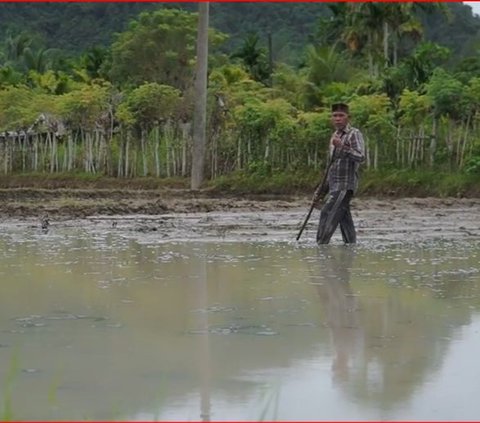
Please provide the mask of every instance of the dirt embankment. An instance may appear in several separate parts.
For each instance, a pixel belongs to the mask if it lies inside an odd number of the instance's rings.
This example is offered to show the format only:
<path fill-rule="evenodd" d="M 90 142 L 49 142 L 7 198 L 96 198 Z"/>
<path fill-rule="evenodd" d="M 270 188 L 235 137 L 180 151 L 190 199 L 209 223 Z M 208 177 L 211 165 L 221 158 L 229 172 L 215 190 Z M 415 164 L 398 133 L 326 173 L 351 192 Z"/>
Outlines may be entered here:
<path fill-rule="evenodd" d="M 4 225 L 17 224 L 40 228 L 47 214 L 52 228 L 59 229 L 70 225 L 109 230 L 123 231 L 128 236 L 146 236 L 150 233 L 155 240 L 204 240 L 208 239 L 231 240 L 294 240 L 310 206 L 310 198 L 306 196 L 286 196 L 259 195 L 243 196 L 221 195 L 207 190 L 195 192 L 185 189 L 164 188 L 152 190 L 124 189 L 59 189 L 10 188 L 0 190 L 0 223 Z M 352 207 L 359 238 L 362 242 L 375 241 L 395 242 L 412 241 L 419 242 L 435 238 L 450 239 L 475 240 L 480 239 L 480 226 L 477 219 L 480 214 L 480 199 L 432 198 L 373 198 L 360 197 L 353 200 Z M 309 222 L 302 241 L 314 241 L 319 213 L 316 209 Z"/>
<path fill-rule="evenodd" d="M 0 177 L 0 218 L 23 218 L 47 215 L 59 218 L 81 218 L 98 215 L 158 215 L 176 213 L 239 211 L 307 211 L 310 205 L 310 195 L 304 193 L 271 195 L 261 194 L 237 194 L 221 192 L 211 189 L 196 191 L 189 190 L 187 179 L 171 180 L 161 180 L 157 178 L 146 178 L 128 179 L 101 177 L 95 178 L 84 178 L 66 175 L 53 176 L 47 175 L 10 175 Z M 392 193 L 391 197 L 384 195 L 354 198 L 354 210 L 377 210 L 384 211 L 400 209 L 424 210 L 429 209 L 468 208 L 480 205 L 480 198 L 463 199 L 411 198 L 400 198 Z"/>
<path fill-rule="evenodd" d="M 212 194 L 209 190 L 196 192 L 184 189 L 135 190 L 129 189 L 48 189 L 14 188 L 12 189 L 0 189 L 0 216 L 17 218 L 33 216 L 40 216 L 46 214 L 60 217 L 79 218 L 94 215 L 115 215 L 138 214 L 156 215 L 167 213 L 179 213 L 242 210 L 284 210 L 297 207 L 308 206 L 308 200 L 302 197 L 286 196 L 257 195 L 237 197 L 229 195 Z"/>
<path fill-rule="evenodd" d="M 9 188 L 0 190 L 0 216 L 16 218 L 40 216 L 45 214 L 68 218 L 81 218 L 94 215 L 123 215 L 134 214 L 157 215 L 161 214 L 224 211 L 276 211 L 302 209 L 308 210 L 311 200 L 305 195 L 254 195 L 244 196 L 222 195 L 206 190 L 196 192 L 186 189 L 165 188 L 154 190 L 122 189 L 67 189 Z M 479 207 L 480 199 L 452 199 L 418 198 L 376 199 L 362 197 L 354 199 L 354 210 L 395 210 L 399 208 L 426 209 L 447 208 L 464 208 Z"/>

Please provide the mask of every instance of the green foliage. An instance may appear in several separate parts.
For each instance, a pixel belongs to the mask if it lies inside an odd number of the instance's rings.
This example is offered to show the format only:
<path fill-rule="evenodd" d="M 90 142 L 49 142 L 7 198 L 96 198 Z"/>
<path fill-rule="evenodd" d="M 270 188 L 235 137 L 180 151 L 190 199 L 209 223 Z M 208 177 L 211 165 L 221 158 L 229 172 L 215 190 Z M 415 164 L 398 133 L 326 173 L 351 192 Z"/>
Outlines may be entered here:
<path fill-rule="evenodd" d="M 231 35 L 223 50 L 230 52 L 234 51 L 249 32 L 257 32 L 265 45 L 267 32 L 273 33 L 274 61 L 285 61 L 292 65 L 297 62 L 308 39 L 313 38 L 317 44 L 330 45 L 340 39 L 340 34 L 345 23 L 345 4 L 312 2 L 288 3 L 257 3 L 220 2 L 211 4 L 211 26 Z M 131 2 L 69 3 L 37 3 L 33 6 L 28 3 L 0 3 L 0 12 L 3 24 L 0 28 L 0 39 L 4 39 L 7 31 L 17 33 L 24 31 L 33 34 L 41 33 L 47 48 L 56 47 L 68 52 L 72 56 L 77 56 L 91 46 L 108 46 L 114 34 L 124 30 L 128 22 L 140 13 L 161 8 L 182 8 L 193 12 L 198 6 L 194 3 L 153 3 Z M 474 54 L 480 20 L 472 15 L 471 9 L 461 3 L 448 2 L 443 5 L 450 11 L 451 18 L 448 22 L 440 8 L 427 9 L 423 3 L 420 11 L 419 3 L 401 4 L 404 9 L 409 5 L 417 20 L 421 20 L 424 38 L 450 48 L 455 55 L 462 57 Z M 406 39 L 402 46 L 403 55 L 408 54 L 407 50 L 411 37 L 401 36 Z M 392 16 L 404 19 L 404 13 L 397 13 Z M 329 34 L 326 38 L 317 33 L 323 30 Z M 390 7 L 394 4 L 384 4 Z"/>
<path fill-rule="evenodd" d="M 112 64 L 110 73 L 113 81 L 123 84 L 139 85 L 145 82 L 154 82 L 173 86 L 177 88 L 184 89 L 191 80 L 195 48 L 196 26 L 196 14 L 174 9 L 166 9 L 150 13 L 142 13 L 137 20 L 131 22 L 128 30 L 118 35 L 112 46 Z"/>
<path fill-rule="evenodd" d="M 465 173 L 476 174 L 478 166 L 476 159 L 480 145 L 480 80 L 476 73 L 478 62 L 473 58 L 450 71 L 448 61 L 455 53 L 427 38 L 421 44 L 419 37 L 426 28 L 420 26 L 418 18 L 427 13 L 437 18 L 435 5 L 374 4 L 287 5 L 212 5 L 211 17 L 208 107 L 207 172 L 212 177 L 240 170 L 248 176 L 265 177 L 289 172 L 317 170 L 324 165 L 331 128 L 329 105 L 335 101 L 350 102 L 353 124 L 364 132 L 367 148 L 367 165 L 377 169 L 398 168 L 464 169 Z M 196 5 L 157 4 L 135 18 L 126 29 L 120 28 L 113 44 L 89 48 L 76 57 L 63 56 L 33 31 L 11 30 L 0 45 L 0 130 L 29 129 L 37 120 L 36 130 L 56 130 L 52 122 L 65 124 L 67 140 L 77 145 L 48 143 L 46 131 L 39 140 L 40 156 L 31 161 L 28 152 L 10 142 L 5 144 L 10 150 L 0 158 L 0 166 L 7 172 L 36 166 L 37 158 L 44 169 L 54 172 L 72 168 L 95 172 L 101 169 L 120 176 L 136 176 L 140 167 L 146 173 L 185 175 L 191 164 L 191 132 L 193 116 L 193 83 L 197 24 Z M 330 9 L 331 22 L 319 38 L 313 37 L 294 53 L 303 60 L 300 66 L 279 62 L 280 47 L 288 49 L 288 13 L 281 18 L 275 13 L 280 10 L 294 15 L 300 10 L 321 14 Z M 216 46 L 227 38 L 216 31 L 216 12 L 228 8 L 252 20 L 241 24 L 224 16 L 222 22 L 231 22 L 230 33 L 243 34 L 222 45 L 222 52 L 235 54 L 218 54 Z M 97 6 L 84 4 L 62 10 L 74 10 L 87 16 L 119 10 L 122 6 Z M 268 32 L 273 36 L 274 73 L 270 75 L 266 44 Z M 260 27 L 257 22 L 267 22 L 261 11 L 271 11 L 268 21 L 282 23 L 277 27 Z M 44 125 L 38 124 L 39 115 L 46 116 Z M 141 10 L 132 5 L 124 10 Z"/>
<path fill-rule="evenodd" d="M 429 42 L 425 42 L 417 46 L 413 54 L 405 59 L 403 63 L 406 71 L 407 84 L 413 88 L 419 87 L 428 81 L 436 67 L 445 63 L 450 54 L 450 50 L 439 45 Z"/>
<path fill-rule="evenodd" d="M 465 169 L 465 173 L 471 175 L 480 175 L 480 156 L 475 156 L 470 159 L 466 164 Z"/>
<path fill-rule="evenodd" d="M 259 34 L 259 47 L 263 48 L 267 47 L 268 34 L 271 34 L 273 59 L 275 63 L 283 62 L 293 65 L 299 62 L 302 54 L 302 50 L 309 37 L 315 30 L 318 18 L 328 14 L 327 4 L 302 2 L 298 3 L 261 3 L 218 2 L 211 4 L 211 25 L 230 35 L 228 42 L 222 47 L 223 51 L 232 52 L 237 50 L 243 44 L 243 40 L 251 33 Z"/>
<path fill-rule="evenodd" d="M 229 64 L 212 70 L 209 79 L 210 84 L 216 87 L 217 89 L 224 90 L 231 86 L 235 84 L 249 79 L 249 75 L 243 68 L 238 65 L 234 64 Z"/>
<path fill-rule="evenodd" d="M 293 114 L 295 110 L 292 105 L 283 99 L 266 100 L 264 103 L 254 99 L 250 99 L 243 105 L 237 106 L 234 112 L 238 124 L 246 134 L 255 139 L 260 139 L 264 136 L 271 140 L 284 140 L 292 133 L 294 124 Z"/>
<path fill-rule="evenodd" d="M 29 128 L 37 118 L 40 113 L 45 112 L 55 113 L 56 109 L 55 102 L 50 98 L 42 94 L 37 93 L 24 86 L 16 87 L 10 86 L 0 91 L 0 131 L 25 130 Z"/>
<path fill-rule="evenodd" d="M 466 88 L 460 81 L 456 79 L 449 73 L 443 69 L 437 68 L 434 72 L 427 86 L 427 93 L 431 99 L 436 115 L 446 115 L 456 119 L 463 117 L 467 108 L 467 103 Z"/>
<path fill-rule="evenodd" d="M 296 143 L 299 147 L 303 147 L 303 158 L 309 150 L 314 150 L 316 146 L 324 157 L 329 147 L 329 141 L 331 133 L 331 117 L 329 111 L 324 111 L 322 112 L 312 112 L 300 113 L 297 118 Z M 302 163 L 304 168 L 306 163 Z"/>
<path fill-rule="evenodd" d="M 13 86 L 18 86 L 25 80 L 25 76 L 22 72 L 16 71 L 13 67 L 9 66 L 2 66 L 0 69 L 0 87 Z"/>
<path fill-rule="evenodd" d="M 120 120 L 129 125 L 136 123 L 143 128 L 147 128 L 151 127 L 156 123 L 167 120 L 173 114 L 179 103 L 180 99 L 180 91 L 170 86 L 153 83 L 146 83 L 134 89 L 119 106 L 119 111 L 118 116 Z"/>
<path fill-rule="evenodd" d="M 236 172 L 216 179 L 210 183 L 210 187 L 214 190 L 223 192 L 227 192 L 244 195 L 256 195 L 260 194 L 269 195 L 295 194 L 308 192 L 312 192 L 318 182 L 318 172 L 290 172 L 278 172 L 271 174 L 268 172 Z"/>
<path fill-rule="evenodd" d="M 362 172 L 362 181 L 358 195 L 364 197 L 380 196 L 403 197 L 444 197 L 479 196 L 480 192 L 478 185 L 478 174 L 474 175 L 443 173 L 429 171 L 397 170 L 366 170 Z M 305 170 L 296 172 L 278 172 L 272 175 L 253 173 L 237 172 L 216 179 L 209 184 L 211 190 L 241 195 L 260 195 L 311 194 L 315 188 L 319 178 L 318 171 Z"/>
<path fill-rule="evenodd" d="M 14 421 L 14 416 L 12 404 L 12 389 L 20 371 L 19 354 L 18 350 L 16 348 L 12 356 L 8 369 L 4 369 L 6 370 L 5 378 L 2 382 L 3 397 L 1 400 L 3 404 L 2 405 L 0 411 L 0 417 L 1 421 Z"/>
<path fill-rule="evenodd" d="M 264 161 L 258 160 L 254 160 L 249 162 L 246 170 L 246 174 L 253 175 L 257 177 L 266 177 L 271 176 L 272 172 L 271 166 L 267 163 Z"/>
<path fill-rule="evenodd" d="M 306 67 L 306 81 L 305 88 L 306 108 L 312 108 L 318 106 L 322 106 L 325 102 L 325 97 L 329 97 L 335 101 L 339 97 L 339 91 L 343 91 L 340 95 L 344 95 L 346 91 L 352 91 L 346 83 L 356 70 L 348 63 L 345 54 L 337 49 L 335 45 L 330 47 L 316 47 L 309 45 L 306 49 L 306 57 L 305 61 Z"/>
<path fill-rule="evenodd" d="M 84 85 L 77 89 L 60 96 L 59 103 L 60 113 L 72 128 L 76 128 L 93 129 L 101 116 L 109 111 L 109 101 L 111 93 L 111 86 L 107 83 L 98 83 L 90 85 Z"/>
<path fill-rule="evenodd" d="M 271 91 L 260 83 L 252 80 L 250 76 L 242 66 L 235 64 L 230 64 L 214 69 L 209 76 L 209 82 L 210 92 L 222 97 L 222 101 L 226 103 L 225 106 L 228 110 L 234 110 L 237 105 L 243 104 L 249 99 L 260 98 L 265 99 L 269 97 Z"/>
<path fill-rule="evenodd" d="M 326 47 L 324 46 L 318 46 L 308 45 L 306 48 L 306 56 L 305 63 L 309 70 L 307 77 L 308 81 L 313 84 L 320 87 L 331 82 L 347 82 L 350 78 L 352 69 L 347 62 L 347 58 L 343 52 L 338 50 L 335 45 Z"/>
<path fill-rule="evenodd" d="M 122 3 L 84 3 L 62 3 L 56 4 L 40 3 L 33 5 L 28 3 L 20 4 L 0 4 L 0 11 L 3 23 L 0 35 L 4 35 L 4 31 L 17 33 L 24 30 L 34 34 L 41 33 L 48 48 L 55 47 L 71 52 L 75 55 L 92 45 L 107 45 L 110 41 L 113 33 L 123 30 L 126 23 L 140 12 L 154 8 L 157 4 Z"/>
<path fill-rule="evenodd" d="M 424 38 L 438 44 L 446 47 L 451 50 L 453 58 L 459 59 L 470 55 L 474 55 L 477 49 L 478 37 L 478 32 L 480 28 L 480 19 L 473 15 L 470 7 L 459 2 L 447 2 L 438 4 L 444 8 L 437 7 L 436 9 L 426 9 L 421 12 L 419 16 L 424 27 Z"/>
<path fill-rule="evenodd" d="M 377 94 L 375 95 L 355 96 L 350 100 L 351 113 L 356 125 L 362 128 L 376 137 L 382 137 L 386 134 L 391 133 L 393 128 L 392 123 L 393 121 L 391 113 L 391 102 L 386 94 Z"/>
<path fill-rule="evenodd" d="M 434 171 L 428 171 L 400 170 L 389 169 L 378 171 L 364 171 L 362 175 L 362 181 L 359 194 L 368 196 L 377 195 L 387 195 L 399 197 L 406 196 L 426 197 L 430 196 L 439 197 L 447 197 L 478 196 L 480 193 L 478 187 L 478 175 L 470 175 L 459 173 L 449 173 Z"/>
<path fill-rule="evenodd" d="M 245 38 L 242 45 L 231 55 L 231 59 L 240 59 L 246 69 L 253 79 L 266 85 L 267 85 L 271 74 L 271 70 L 268 62 L 266 49 L 258 46 L 259 40 L 259 36 L 255 33 L 250 33 Z"/>
<path fill-rule="evenodd" d="M 95 46 L 88 49 L 82 54 L 78 60 L 78 66 L 76 70 L 77 75 L 81 75 L 81 79 L 85 82 L 91 81 L 93 79 L 106 78 L 110 70 L 111 62 L 111 58 L 110 51 L 103 47 Z"/>
<path fill-rule="evenodd" d="M 193 76 L 193 66 L 195 62 L 195 49 L 197 14 L 177 9 L 162 9 L 154 12 L 144 12 L 135 20 L 130 23 L 128 30 L 118 34 L 112 46 L 111 55 L 110 75 L 113 81 L 123 86 L 137 86 L 146 82 L 152 82 L 172 86 L 183 91 L 190 86 Z M 217 43 L 224 39 L 223 35 L 212 30 L 209 39 L 211 43 Z"/>
<path fill-rule="evenodd" d="M 474 77 L 468 81 L 465 91 L 466 98 L 469 104 L 469 107 L 474 111 L 478 111 L 480 108 L 480 77 Z"/>
<path fill-rule="evenodd" d="M 422 123 L 423 123 L 430 111 L 431 105 L 431 100 L 428 96 L 419 94 L 417 91 L 409 91 L 407 88 L 402 94 L 399 101 L 399 108 L 400 118 L 399 120 L 403 125 L 417 127 Z"/>
<path fill-rule="evenodd" d="M 383 77 L 386 92 L 393 100 L 397 100 L 405 89 L 412 91 L 424 91 L 425 84 L 429 81 L 435 69 L 440 66 L 444 65 L 450 53 L 448 49 L 430 42 L 423 42 L 416 47 L 409 56 L 405 58 L 396 66 L 391 67 L 385 70 Z"/>
<path fill-rule="evenodd" d="M 32 47 L 35 43 L 35 39 L 36 37 L 32 34 L 25 31 L 20 32 L 15 34 L 10 30 L 6 35 L 3 45 L 4 57 L 5 63 L 7 66 L 11 66 L 18 70 L 23 70 L 23 58 L 25 51 L 29 50 L 31 52 Z"/>
<path fill-rule="evenodd" d="M 28 71 L 28 81 L 34 88 L 38 88 L 45 92 L 49 94 L 61 94 L 65 93 L 70 90 L 74 88 L 74 83 L 72 79 L 66 74 L 64 72 L 58 71 L 49 70 L 43 73 L 38 72 L 34 70 Z"/>
<path fill-rule="evenodd" d="M 276 95 L 284 98 L 297 108 L 302 109 L 307 108 L 306 95 L 306 86 L 308 82 L 305 75 L 305 72 L 301 70 L 299 71 L 285 64 L 277 64 L 272 76 L 273 82 L 273 89 Z"/>

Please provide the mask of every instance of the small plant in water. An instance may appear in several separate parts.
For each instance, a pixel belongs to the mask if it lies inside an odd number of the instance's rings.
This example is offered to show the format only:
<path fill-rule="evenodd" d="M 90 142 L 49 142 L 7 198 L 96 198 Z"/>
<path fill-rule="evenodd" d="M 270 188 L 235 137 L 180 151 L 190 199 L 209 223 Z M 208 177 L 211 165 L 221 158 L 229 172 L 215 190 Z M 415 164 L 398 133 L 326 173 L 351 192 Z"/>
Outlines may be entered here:
<path fill-rule="evenodd" d="M 273 387 L 266 387 L 263 399 L 264 404 L 260 411 L 261 412 L 258 421 L 278 421 L 278 412 L 280 392 L 280 387 L 277 383 L 277 385 Z M 272 417 L 267 417 L 270 415 Z"/>
<path fill-rule="evenodd" d="M 15 379 L 19 372 L 19 356 L 18 351 L 15 351 L 12 356 L 8 370 L 6 375 L 6 379 L 3 385 L 5 390 L 3 396 L 3 403 L 2 408 L 0 414 L 0 421 L 9 421 L 13 420 L 13 416 L 12 401 L 11 397 L 12 389 Z"/>

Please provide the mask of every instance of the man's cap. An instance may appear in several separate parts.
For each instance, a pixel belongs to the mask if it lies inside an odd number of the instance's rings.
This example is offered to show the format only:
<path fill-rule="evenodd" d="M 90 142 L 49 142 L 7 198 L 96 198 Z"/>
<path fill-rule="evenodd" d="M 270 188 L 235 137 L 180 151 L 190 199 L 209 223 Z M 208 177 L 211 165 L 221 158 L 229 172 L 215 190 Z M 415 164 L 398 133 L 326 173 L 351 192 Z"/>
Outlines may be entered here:
<path fill-rule="evenodd" d="M 348 114 L 349 114 L 349 107 L 347 104 L 343 103 L 334 103 L 333 105 L 332 103 L 331 109 L 332 113 L 335 112 L 342 112 Z"/>

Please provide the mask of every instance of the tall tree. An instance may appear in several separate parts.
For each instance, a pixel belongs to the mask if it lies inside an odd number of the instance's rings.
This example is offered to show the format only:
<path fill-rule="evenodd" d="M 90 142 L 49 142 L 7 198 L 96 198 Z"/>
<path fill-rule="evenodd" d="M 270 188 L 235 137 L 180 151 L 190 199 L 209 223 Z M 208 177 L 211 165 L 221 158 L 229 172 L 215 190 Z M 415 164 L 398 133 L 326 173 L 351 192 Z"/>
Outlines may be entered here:
<path fill-rule="evenodd" d="M 266 49 L 258 46 L 260 39 L 258 33 L 249 33 L 243 41 L 243 45 L 235 52 L 231 56 L 232 59 L 238 58 L 242 61 L 245 67 L 252 77 L 257 81 L 267 84 L 271 75 L 271 67 L 268 62 Z"/>
<path fill-rule="evenodd" d="M 128 30 L 120 34 L 112 46 L 112 63 L 110 72 L 113 81 L 122 84 L 138 86 L 146 82 L 153 82 L 172 86 L 183 91 L 191 82 L 193 71 L 191 64 L 193 62 L 195 47 L 194 43 L 196 16 L 192 13 L 175 9 L 162 9 L 151 13 L 142 13 L 137 20 L 131 23 Z"/>
<path fill-rule="evenodd" d="M 196 190 L 200 188 L 204 178 L 205 149 L 206 143 L 206 117 L 207 95 L 207 80 L 208 58 L 208 36 L 209 14 L 209 2 L 201 2 L 199 5 L 199 11 L 197 41 L 197 55 L 196 68 L 195 91 L 194 126 L 193 127 L 193 153 L 192 160 L 191 189 Z"/>
<path fill-rule="evenodd" d="M 367 54 L 369 74 L 373 77 L 378 76 L 379 70 L 379 58 L 383 56 L 380 53 L 384 28 L 384 10 L 379 3 L 371 2 L 372 3 L 349 3 L 347 7 L 348 14 L 346 24 L 343 33 L 343 39 L 348 47 L 353 52 L 358 52 L 363 50 Z"/>

